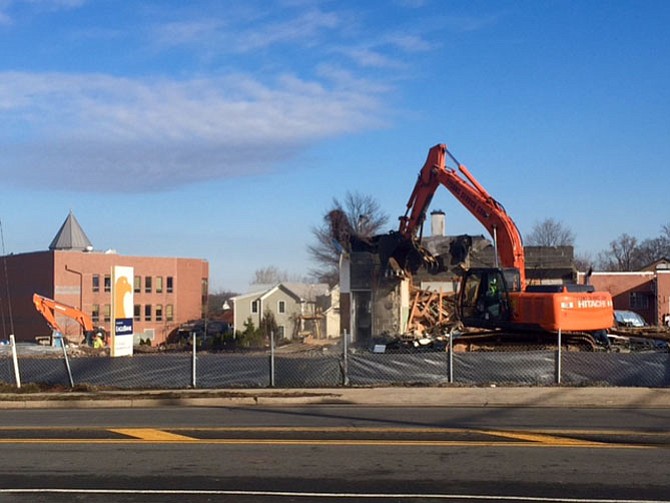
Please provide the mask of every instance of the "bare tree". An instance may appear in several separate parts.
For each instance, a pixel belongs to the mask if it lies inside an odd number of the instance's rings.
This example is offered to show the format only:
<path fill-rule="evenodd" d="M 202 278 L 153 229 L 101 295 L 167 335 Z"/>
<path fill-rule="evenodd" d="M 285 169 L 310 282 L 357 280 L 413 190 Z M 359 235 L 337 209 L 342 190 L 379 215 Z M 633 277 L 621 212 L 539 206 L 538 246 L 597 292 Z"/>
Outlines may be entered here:
<path fill-rule="evenodd" d="M 661 235 L 662 239 L 666 240 L 665 241 L 670 243 L 670 223 L 669 223 L 662 226 Z"/>
<path fill-rule="evenodd" d="M 377 201 L 371 196 L 361 194 L 357 192 L 347 192 L 343 203 L 334 197 L 332 205 L 324 214 L 322 225 L 313 228 L 314 243 L 308 246 L 308 252 L 316 266 L 310 271 L 310 275 L 318 281 L 334 285 L 339 281 L 339 257 L 343 249 L 348 249 L 350 238 L 365 240 L 379 233 L 388 221 L 388 217 L 381 209 Z"/>
<path fill-rule="evenodd" d="M 609 250 L 599 253 L 599 267 L 604 270 L 609 271 L 633 271 L 638 269 L 642 266 L 640 249 L 639 248 L 637 238 L 624 233 L 615 240 L 610 243 Z"/>
<path fill-rule="evenodd" d="M 254 272 L 254 277 L 251 282 L 251 284 L 263 284 L 267 285 L 291 281 L 300 282 L 304 280 L 300 275 L 292 274 L 284 270 L 281 270 L 275 266 L 269 266 L 264 268 L 258 269 Z"/>
<path fill-rule="evenodd" d="M 525 241 L 526 245 L 541 246 L 574 246 L 575 236 L 571 229 L 566 226 L 562 223 L 557 221 L 552 218 L 548 218 L 540 222 L 536 222 L 533 227 L 531 233 L 526 236 Z"/>
<path fill-rule="evenodd" d="M 590 268 L 591 268 L 596 261 L 594 259 L 589 253 L 585 252 L 583 253 L 575 253 L 574 258 L 574 264 L 577 270 L 585 272 Z"/>
<path fill-rule="evenodd" d="M 638 248 L 638 257 L 640 266 L 643 267 L 652 263 L 659 259 L 668 257 L 667 253 L 668 249 L 667 244 L 662 236 L 657 238 L 647 239 L 641 242 Z"/>

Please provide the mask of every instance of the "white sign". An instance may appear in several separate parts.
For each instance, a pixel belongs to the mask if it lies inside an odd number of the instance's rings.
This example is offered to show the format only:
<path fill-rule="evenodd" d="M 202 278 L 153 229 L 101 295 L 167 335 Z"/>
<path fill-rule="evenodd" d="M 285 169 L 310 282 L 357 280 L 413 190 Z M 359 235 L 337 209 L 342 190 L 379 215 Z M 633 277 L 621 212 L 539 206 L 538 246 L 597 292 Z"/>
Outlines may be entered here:
<path fill-rule="evenodd" d="M 114 266 L 112 270 L 112 287 L 111 292 L 112 296 L 111 349 L 110 353 L 112 357 L 125 356 L 132 356 L 133 352 L 133 325 L 134 303 L 133 296 L 134 270 L 132 267 L 120 266 Z"/>

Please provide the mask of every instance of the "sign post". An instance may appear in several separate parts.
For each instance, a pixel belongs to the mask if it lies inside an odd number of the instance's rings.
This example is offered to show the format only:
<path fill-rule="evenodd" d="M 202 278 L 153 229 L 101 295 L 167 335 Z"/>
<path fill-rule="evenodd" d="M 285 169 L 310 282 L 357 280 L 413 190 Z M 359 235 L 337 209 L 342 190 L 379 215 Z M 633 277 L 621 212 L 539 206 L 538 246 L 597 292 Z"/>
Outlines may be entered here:
<path fill-rule="evenodd" d="M 133 323 L 134 303 L 133 296 L 134 270 L 132 267 L 120 266 L 114 266 L 112 270 L 112 315 L 110 353 L 111 357 L 126 356 L 132 356 L 133 352 L 133 344 L 134 334 Z"/>

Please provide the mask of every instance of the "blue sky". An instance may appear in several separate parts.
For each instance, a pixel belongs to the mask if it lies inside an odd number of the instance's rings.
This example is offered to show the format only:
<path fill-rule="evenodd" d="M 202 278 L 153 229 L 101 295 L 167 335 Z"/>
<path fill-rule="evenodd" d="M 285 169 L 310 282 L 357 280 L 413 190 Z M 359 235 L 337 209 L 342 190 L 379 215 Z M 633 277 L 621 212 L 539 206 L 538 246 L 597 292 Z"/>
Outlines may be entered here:
<path fill-rule="evenodd" d="M 245 291 L 256 270 L 271 265 L 298 276 L 312 268 L 306 248 L 334 196 L 342 200 L 348 190 L 375 197 L 389 217 L 389 230 L 396 227 L 429 147 L 444 142 L 514 218 L 523 235 L 547 217 L 559 220 L 575 232 L 577 253 L 595 255 L 623 232 L 641 239 L 659 236 L 662 225 L 669 223 L 670 81 L 670 1 L 634 1 L 266 0 L 228 1 L 0 0 L 0 216 L 6 254 L 45 250 L 71 209 L 98 250 L 115 249 L 121 254 L 196 257 L 210 261 L 211 289 Z M 446 211 L 448 234 L 485 232 L 445 190 L 440 190 L 431 208 Z"/>

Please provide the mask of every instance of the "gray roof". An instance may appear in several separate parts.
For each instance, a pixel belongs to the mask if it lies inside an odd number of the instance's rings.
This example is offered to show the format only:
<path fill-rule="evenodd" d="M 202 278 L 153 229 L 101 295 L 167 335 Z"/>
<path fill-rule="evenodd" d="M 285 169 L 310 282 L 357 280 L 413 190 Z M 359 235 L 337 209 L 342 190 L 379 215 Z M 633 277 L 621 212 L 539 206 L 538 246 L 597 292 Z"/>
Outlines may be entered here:
<path fill-rule="evenodd" d="M 317 296 L 328 294 L 329 286 L 324 283 L 312 284 L 288 282 L 281 282 L 272 284 L 252 284 L 253 290 L 232 298 L 235 299 L 257 296 L 260 297 L 277 288 L 281 287 L 288 291 L 293 295 L 307 301 L 315 301 Z"/>
<path fill-rule="evenodd" d="M 71 211 L 49 246 L 49 250 L 78 250 L 82 251 L 92 248 L 92 244 L 78 222 L 72 211 Z"/>

